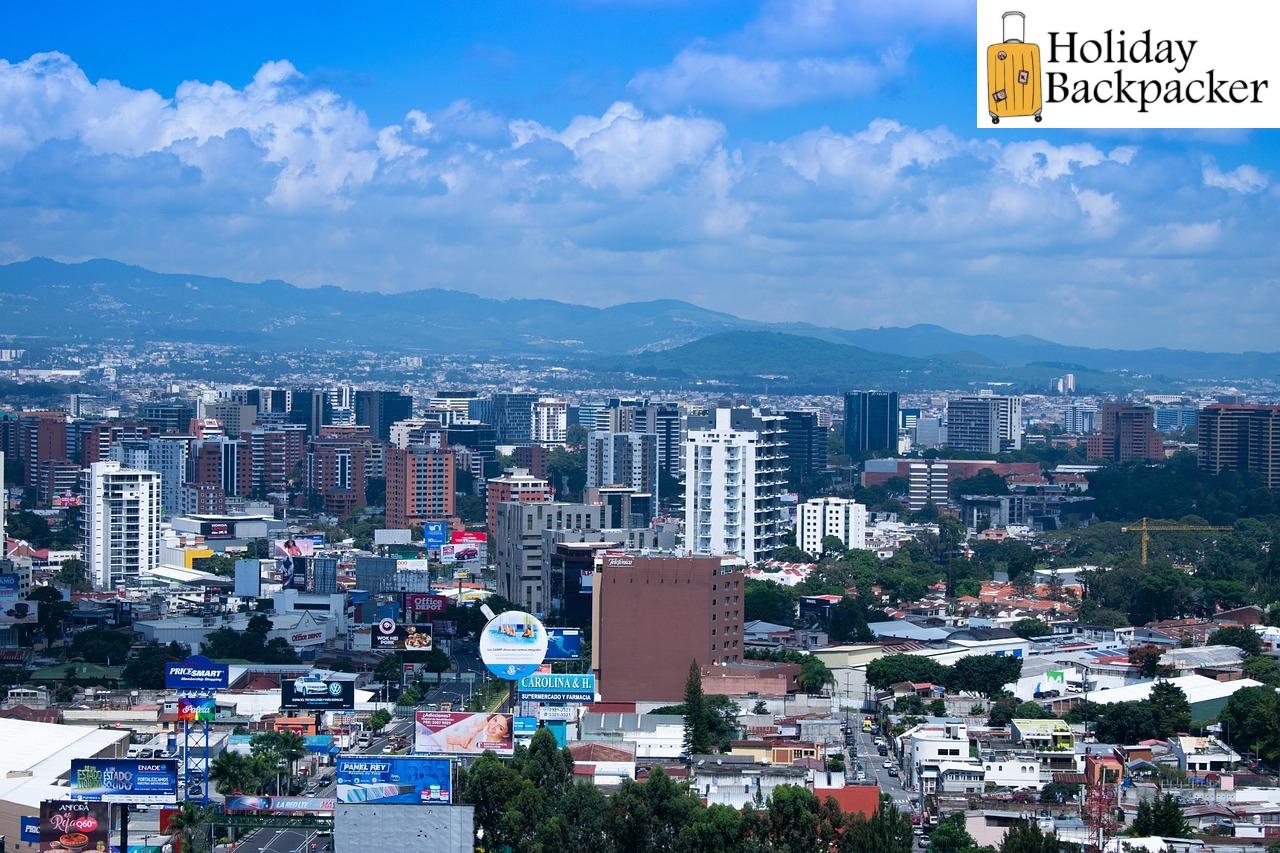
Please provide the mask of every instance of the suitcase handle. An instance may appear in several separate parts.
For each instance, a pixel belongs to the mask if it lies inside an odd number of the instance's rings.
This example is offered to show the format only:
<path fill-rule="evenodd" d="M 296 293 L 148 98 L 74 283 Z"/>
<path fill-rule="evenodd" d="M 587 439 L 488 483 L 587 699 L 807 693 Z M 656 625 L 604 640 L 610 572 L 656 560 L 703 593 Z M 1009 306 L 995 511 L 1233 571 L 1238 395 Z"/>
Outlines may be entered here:
<path fill-rule="evenodd" d="M 1009 11 L 1002 14 L 1002 33 L 1004 42 L 1009 43 L 1021 43 L 1025 42 L 1025 14 L 1018 11 Z M 1016 37 L 1010 37 L 1010 18 L 1016 18 L 1013 22 L 1015 24 L 1017 31 Z"/>

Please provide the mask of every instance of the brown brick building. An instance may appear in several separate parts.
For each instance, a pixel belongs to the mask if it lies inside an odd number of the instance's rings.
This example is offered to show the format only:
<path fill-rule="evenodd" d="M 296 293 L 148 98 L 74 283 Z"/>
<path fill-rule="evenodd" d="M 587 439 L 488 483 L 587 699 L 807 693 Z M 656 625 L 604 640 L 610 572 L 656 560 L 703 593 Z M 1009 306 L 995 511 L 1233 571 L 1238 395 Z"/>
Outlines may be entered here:
<path fill-rule="evenodd" d="M 1098 432 L 1087 437 L 1087 459 L 1092 460 L 1108 459 L 1122 462 L 1138 460 L 1157 460 L 1163 458 L 1163 443 L 1155 429 L 1154 419 L 1155 413 L 1153 407 L 1117 402 L 1106 402 L 1096 416 Z"/>
<path fill-rule="evenodd" d="M 389 448 L 386 454 L 386 523 L 388 528 L 409 528 L 429 520 L 452 520 L 456 515 L 456 487 L 454 454 L 450 451 L 414 445 L 405 449 Z"/>
<path fill-rule="evenodd" d="M 681 701 L 692 660 L 704 665 L 740 663 L 743 659 L 743 573 L 724 570 L 719 557 L 606 555 L 593 581 L 592 646 L 592 669 L 597 675 L 603 702 Z"/>
<path fill-rule="evenodd" d="M 1198 456 L 1200 468 L 1216 474 L 1225 471 L 1247 472 L 1259 475 L 1270 489 L 1280 490 L 1280 405 L 1244 404 L 1213 404 L 1202 409 L 1198 416 Z"/>

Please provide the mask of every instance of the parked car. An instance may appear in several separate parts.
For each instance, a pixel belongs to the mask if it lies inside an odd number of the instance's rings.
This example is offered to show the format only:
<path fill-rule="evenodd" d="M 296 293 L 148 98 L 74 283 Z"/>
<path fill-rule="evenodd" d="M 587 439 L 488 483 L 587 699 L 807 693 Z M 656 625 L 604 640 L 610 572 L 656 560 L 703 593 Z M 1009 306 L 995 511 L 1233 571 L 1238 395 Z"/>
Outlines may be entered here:
<path fill-rule="evenodd" d="M 897 778 L 898 774 L 898 771 L 896 767 L 891 766 L 886 771 L 888 776 Z"/>

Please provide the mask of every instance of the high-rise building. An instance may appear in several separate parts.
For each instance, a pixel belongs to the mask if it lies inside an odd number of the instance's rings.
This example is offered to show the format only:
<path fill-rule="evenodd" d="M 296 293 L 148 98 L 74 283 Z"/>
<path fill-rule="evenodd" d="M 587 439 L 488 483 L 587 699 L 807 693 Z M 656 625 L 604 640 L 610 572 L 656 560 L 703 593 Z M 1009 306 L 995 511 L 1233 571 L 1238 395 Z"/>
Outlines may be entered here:
<path fill-rule="evenodd" d="M 1158 405 L 1155 408 L 1155 428 L 1162 432 L 1176 432 L 1197 426 L 1198 406 L 1188 403 Z"/>
<path fill-rule="evenodd" d="M 558 446 L 565 444 L 567 439 L 568 419 L 568 404 L 566 400 L 548 397 L 541 397 L 532 405 L 532 441 L 542 445 Z"/>
<path fill-rule="evenodd" d="M 822 497 L 809 500 L 799 506 L 796 541 L 798 548 L 818 559 L 823 553 L 822 543 L 825 537 L 832 536 L 838 538 L 846 549 L 864 549 L 866 545 L 866 507 L 852 500 L 830 497 Z"/>
<path fill-rule="evenodd" d="M 355 424 L 368 426 L 373 436 L 384 443 L 390 441 L 390 424 L 413 417 L 413 399 L 411 395 L 394 391 L 375 390 L 371 391 L 356 391 L 354 396 L 355 410 Z"/>
<path fill-rule="evenodd" d="M 628 486 L 638 491 L 658 495 L 658 440 L 656 435 L 643 433 L 594 431 L 589 434 L 587 445 L 587 487 L 599 487 L 611 485 Z"/>
<path fill-rule="evenodd" d="M 84 538 L 84 560 L 88 567 L 88 575 L 98 590 L 112 590 L 160 564 L 160 524 L 163 513 L 161 476 L 157 472 L 122 468 L 118 462 L 93 462 L 85 471 L 83 522 Z"/>
<path fill-rule="evenodd" d="M 783 454 L 783 416 L 757 408 L 720 406 L 705 415 L 690 415 L 685 449 L 685 515 L 686 547 L 697 554 L 735 554 L 750 562 L 768 558 L 781 543 L 782 521 L 781 496 L 786 484 L 785 458 Z"/>
<path fill-rule="evenodd" d="M 65 414 L 56 411 L 22 412 L 19 423 L 19 441 L 24 473 L 24 487 L 36 488 L 39 463 L 46 460 L 71 458 L 68 447 L 68 427 Z"/>
<path fill-rule="evenodd" d="M 157 472 L 161 475 L 162 485 L 162 507 L 165 518 L 181 514 L 181 486 L 187 479 L 192 437 L 180 435 L 169 435 L 159 437 L 154 436 L 148 440 L 148 460 L 146 468 Z"/>
<path fill-rule="evenodd" d="M 743 661 L 743 574 L 725 569 L 717 557 L 602 555 L 600 569 L 592 578 L 592 664 L 604 702 L 680 701 L 692 661 L 705 666 Z"/>
<path fill-rule="evenodd" d="M 993 453 L 1022 449 L 1022 398 L 1017 396 L 997 395 L 984 391 L 976 395 L 963 395 L 947 402 L 947 443 L 951 448 L 979 453 Z"/>
<path fill-rule="evenodd" d="M 386 454 L 386 522 L 390 528 L 408 528 L 429 521 L 448 521 L 456 517 L 456 479 L 454 453 L 446 449 L 434 449 L 418 445 L 413 445 L 405 449 L 389 448 Z"/>
<path fill-rule="evenodd" d="M 239 436 L 253 427 L 258 420 L 259 412 L 257 407 L 227 400 L 221 400 L 203 404 L 201 408 L 201 417 L 207 419 L 213 419 L 221 422 L 225 434 L 229 436 Z"/>
<path fill-rule="evenodd" d="M 496 432 L 490 424 L 469 420 L 459 420 L 450 425 L 447 430 L 447 442 L 449 446 L 462 445 L 487 463 L 493 463 L 496 459 Z"/>
<path fill-rule="evenodd" d="M 331 398 L 324 390 L 306 389 L 294 389 L 289 391 L 288 400 L 288 423 L 304 426 L 306 437 L 318 435 L 321 427 L 330 422 Z"/>
<path fill-rule="evenodd" d="M 94 462 L 105 461 L 111 458 L 111 447 L 115 444 L 123 442 L 140 442 L 144 446 L 151 436 L 151 425 L 139 421 L 112 419 L 94 424 L 80 434 L 80 463 L 86 467 Z"/>
<path fill-rule="evenodd" d="M 532 444 L 530 445 L 520 445 L 515 447 L 512 454 L 515 466 L 526 469 L 535 477 L 547 478 L 548 469 L 548 451 L 546 445 Z"/>
<path fill-rule="evenodd" d="M 1145 405 L 1138 405 L 1121 402 L 1105 402 L 1095 419 L 1099 432 L 1087 436 L 1087 459 L 1092 460 L 1108 459 L 1122 462 L 1136 460 L 1154 460 L 1163 458 L 1163 443 L 1155 429 L 1153 408 Z"/>
<path fill-rule="evenodd" d="M 307 489 L 312 500 L 324 513 L 344 519 L 367 505 L 366 495 L 367 447 L 372 443 L 368 426 L 355 427 L 323 427 L 320 435 L 311 439 L 307 446 Z"/>
<path fill-rule="evenodd" d="M 1198 413 L 1198 456 L 1200 468 L 1213 473 L 1228 471 L 1246 472 L 1259 476 L 1269 489 L 1280 490 L 1280 405 L 1238 404 L 1211 404 Z"/>
<path fill-rule="evenodd" d="M 784 412 L 784 452 L 789 476 L 800 479 L 825 473 L 827 462 L 827 430 L 820 426 L 817 410 L 793 410 Z"/>
<path fill-rule="evenodd" d="M 150 426 L 153 435 L 164 435 L 185 434 L 189 429 L 191 420 L 195 417 L 195 408 L 189 403 L 154 402 L 142 404 L 139 408 L 139 419 Z"/>
<path fill-rule="evenodd" d="M 561 530 L 601 530 L 604 526 L 604 507 L 600 505 L 563 503 L 547 501 L 537 502 L 510 501 L 498 504 L 493 543 L 499 594 L 536 615 L 544 615 L 548 612 L 549 596 L 544 576 L 543 553 L 543 532 Z"/>
<path fill-rule="evenodd" d="M 878 454 L 892 454 L 897 452 L 898 442 L 899 401 L 897 392 L 853 391 L 844 394 L 845 424 L 845 449 L 847 454 L 855 459 Z"/>
<path fill-rule="evenodd" d="M 912 437 L 914 443 L 917 447 L 930 448 L 936 448 L 946 443 L 946 430 L 941 418 L 922 415 L 916 418 Z"/>
<path fill-rule="evenodd" d="M 271 426 L 257 426 L 243 434 L 244 446 L 242 453 L 248 464 L 247 477 L 242 474 L 242 483 L 247 482 L 250 496 L 263 497 L 269 494 L 287 493 L 291 481 L 296 481 L 301 488 L 305 453 L 306 425 L 292 423 Z"/>
<path fill-rule="evenodd" d="M 931 504 L 940 507 L 949 501 L 949 483 L 950 471 L 946 461 L 911 461 L 908 466 L 907 478 L 908 484 L 907 506 L 910 511 L 918 511 Z"/>
<path fill-rule="evenodd" d="M 1081 404 L 1073 404 L 1065 410 L 1063 417 L 1063 428 L 1066 433 L 1078 435 L 1085 435 L 1094 431 L 1097 409 L 1092 406 Z"/>
<path fill-rule="evenodd" d="M 483 417 L 485 406 L 469 406 L 470 419 L 485 421 L 494 425 L 496 432 L 496 442 L 501 445 L 529 443 L 533 441 L 533 407 L 540 397 L 537 393 L 494 393 L 488 418 Z"/>
<path fill-rule="evenodd" d="M 549 483 L 546 479 L 532 476 L 527 470 L 518 467 L 509 469 L 500 476 L 486 481 L 487 529 L 490 535 L 494 535 L 497 519 L 497 509 L 499 504 L 512 501 L 535 502 L 552 500 L 552 491 Z"/>
<path fill-rule="evenodd" d="M 45 460 L 39 463 L 37 477 L 37 502 L 40 507 L 55 508 L 67 505 L 76 505 L 80 491 L 82 470 L 79 465 L 69 460 Z"/>
<path fill-rule="evenodd" d="M 248 497 L 252 488 L 250 457 L 247 444 L 244 440 L 221 437 L 214 437 L 206 439 L 193 441 L 189 457 L 187 482 L 204 488 L 221 490 L 224 502 L 227 496 Z"/>

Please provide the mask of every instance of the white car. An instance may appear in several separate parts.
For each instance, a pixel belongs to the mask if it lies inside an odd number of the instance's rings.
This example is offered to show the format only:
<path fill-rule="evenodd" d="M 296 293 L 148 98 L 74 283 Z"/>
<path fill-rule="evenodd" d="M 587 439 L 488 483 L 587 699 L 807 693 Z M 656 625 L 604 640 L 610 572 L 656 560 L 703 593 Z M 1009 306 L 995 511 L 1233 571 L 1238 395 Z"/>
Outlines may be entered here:
<path fill-rule="evenodd" d="M 893 763 L 887 760 L 882 763 L 882 768 L 886 770 L 893 768 Z"/>
<path fill-rule="evenodd" d="M 329 691 L 329 685 L 323 679 L 317 678 L 304 678 L 297 679 L 294 683 L 294 691 L 302 695 L 326 695 Z"/>

